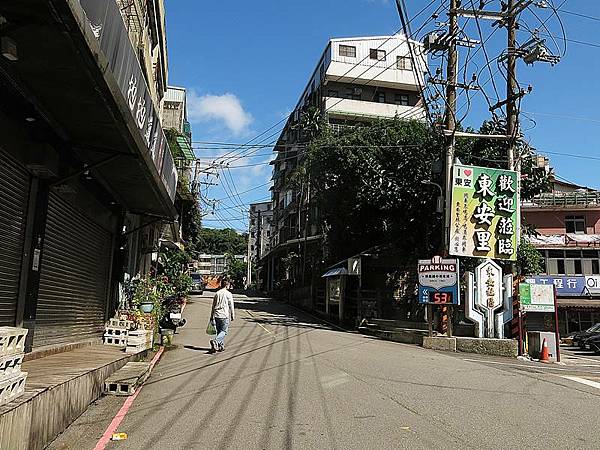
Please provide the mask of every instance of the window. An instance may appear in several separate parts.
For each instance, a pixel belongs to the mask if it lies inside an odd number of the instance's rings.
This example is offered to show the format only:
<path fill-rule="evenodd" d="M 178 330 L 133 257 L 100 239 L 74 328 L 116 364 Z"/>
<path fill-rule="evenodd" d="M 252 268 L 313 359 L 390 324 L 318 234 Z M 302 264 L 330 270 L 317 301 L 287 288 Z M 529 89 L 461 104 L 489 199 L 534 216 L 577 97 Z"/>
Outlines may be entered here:
<path fill-rule="evenodd" d="M 395 94 L 395 104 L 398 105 L 409 106 L 409 96 L 406 94 Z"/>
<path fill-rule="evenodd" d="M 396 67 L 397 69 L 402 70 L 412 70 L 412 62 L 410 58 L 402 56 L 397 56 Z"/>
<path fill-rule="evenodd" d="M 328 96 L 331 97 L 339 97 L 339 92 L 337 90 L 333 90 L 332 89 L 328 90 Z"/>
<path fill-rule="evenodd" d="M 566 216 L 565 220 L 565 224 L 566 232 L 568 233 L 585 234 L 585 220 L 584 216 Z"/>
<path fill-rule="evenodd" d="M 574 260 L 574 274 L 577 275 L 583 275 L 582 266 L 582 261 L 580 260 Z"/>
<path fill-rule="evenodd" d="M 600 261 L 596 260 L 592 260 L 592 274 L 595 275 L 599 275 L 600 273 Z"/>
<path fill-rule="evenodd" d="M 565 273 L 565 260 L 557 260 L 557 273 L 555 274 L 564 275 Z"/>
<path fill-rule="evenodd" d="M 361 100 L 362 89 L 361 88 L 353 87 L 347 87 L 345 93 L 345 98 L 355 100 Z"/>
<path fill-rule="evenodd" d="M 386 59 L 386 52 L 385 50 L 375 49 L 370 49 L 370 59 L 373 59 L 381 61 L 385 61 Z"/>
<path fill-rule="evenodd" d="M 385 103 L 386 101 L 386 99 L 385 92 L 377 92 L 375 96 L 376 102 L 381 103 Z"/>
<path fill-rule="evenodd" d="M 344 45 L 340 45 L 339 48 L 339 52 L 340 56 L 347 57 L 356 57 L 356 47 L 352 46 Z"/>

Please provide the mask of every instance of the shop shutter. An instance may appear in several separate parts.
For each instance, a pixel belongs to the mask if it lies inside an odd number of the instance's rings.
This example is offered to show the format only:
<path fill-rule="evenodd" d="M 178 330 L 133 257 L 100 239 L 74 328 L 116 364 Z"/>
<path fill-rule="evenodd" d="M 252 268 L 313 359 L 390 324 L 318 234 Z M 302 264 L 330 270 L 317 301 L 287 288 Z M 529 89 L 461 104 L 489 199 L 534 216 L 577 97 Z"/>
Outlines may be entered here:
<path fill-rule="evenodd" d="M 53 191 L 49 199 L 48 213 L 42 258 L 34 343 L 34 347 L 75 342 L 102 335 L 106 307 L 108 299 L 111 244 L 112 238 L 111 234 Z"/>
<path fill-rule="evenodd" d="M 0 151 L 0 286 L 0 326 L 15 326 L 16 309 L 23 252 L 24 235 L 30 184 L 30 178 L 28 172 L 20 165 L 4 153 Z"/>

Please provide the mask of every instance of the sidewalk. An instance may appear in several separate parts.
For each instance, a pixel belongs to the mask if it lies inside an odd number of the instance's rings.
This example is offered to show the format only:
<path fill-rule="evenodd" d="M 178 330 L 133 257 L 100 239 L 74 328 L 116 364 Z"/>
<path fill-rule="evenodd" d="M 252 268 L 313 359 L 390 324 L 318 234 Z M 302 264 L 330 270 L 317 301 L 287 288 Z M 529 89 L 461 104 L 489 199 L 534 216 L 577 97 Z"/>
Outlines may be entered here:
<path fill-rule="evenodd" d="M 23 363 L 22 370 L 28 373 L 25 394 L 18 399 L 0 408 L 0 449 L 21 450 L 33 450 L 42 449 L 87 409 L 89 405 L 102 394 L 104 380 L 128 362 L 137 359 L 146 354 L 125 354 L 120 348 L 100 345 L 92 345 L 66 352 L 48 356 Z"/>

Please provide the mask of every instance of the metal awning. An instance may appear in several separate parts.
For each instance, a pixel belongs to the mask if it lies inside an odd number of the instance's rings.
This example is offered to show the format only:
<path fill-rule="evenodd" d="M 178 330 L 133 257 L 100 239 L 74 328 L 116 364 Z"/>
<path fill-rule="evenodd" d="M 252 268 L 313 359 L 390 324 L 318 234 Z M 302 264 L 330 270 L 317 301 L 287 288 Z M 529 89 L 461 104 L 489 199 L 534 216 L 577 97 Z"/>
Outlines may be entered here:
<path fill-rule="evenodd" d="M 176 141 L 184 156 L 186 160 L 191 161 L 196 159 L 195 155 L 191 147 L 191 146 L 186 137 L 182 136 L 177 136 Z"/>
<path fill-rule="evenodd" d="M 26 100 L 32 104 L 40 118 L 49 125 L 60 142 L 53 144 L 62 152 L 70 152 L 75 171 L 85 165 L 92 167 L 90 172 L 129 212 L 171 218 L 177 215 L 173 202 L 177 183 L 177 171 L 162 130 L 156 108 L 149 94 L 135 51 L 131 45 L 116 2 L 91 0 L 30 0 L 15 2 L 1 2 L 0 13 L 9 23 L 3 34 L 14 40 L 18 53 L 18 60 L 8 62 L 0 57 L 0 75 L 10 81 Z"/>
<path fill-rule="evenodd" d="M 322 278 L 338 276 L 344 275 L 348 275 L 348 272 L 346 268 L 342 267 L 338 267 L 338 268 L 331 269 L 324 274 L 323 273 Z"/>
<path fill-rule="evenodd" d="M 600 299 L 596 298 L 593 299 L 585 297 L 579 297 L 575 298 L 571 297 L 572 298 L 558 298 L 557 303 L 559 307 L 568 308 L 572 308 L 585 309 L 587 308 L 600 309 Z"/>

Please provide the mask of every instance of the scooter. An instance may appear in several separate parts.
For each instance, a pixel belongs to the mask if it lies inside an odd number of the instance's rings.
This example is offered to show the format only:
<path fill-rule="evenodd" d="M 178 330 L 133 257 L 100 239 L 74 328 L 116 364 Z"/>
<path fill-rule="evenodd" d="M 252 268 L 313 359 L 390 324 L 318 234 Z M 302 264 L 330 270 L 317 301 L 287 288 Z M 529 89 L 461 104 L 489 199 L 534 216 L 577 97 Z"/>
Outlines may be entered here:
<path fill-rule="evenodd" d="M 160 319 L 159 324 L 161 328 L 175 330 L 179 327 L 184 327 L 186 324 L 186 319 L 182 317 L 182 311 L 184 299 L 176 296 L 171 296 L 163 298 L 162 304 L 164 311 L 163 317 Z"/>

